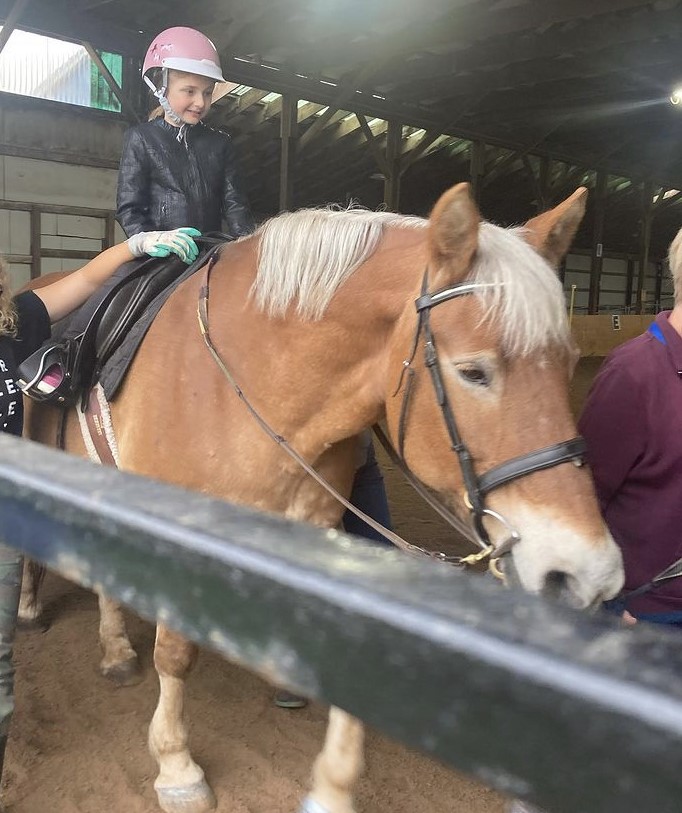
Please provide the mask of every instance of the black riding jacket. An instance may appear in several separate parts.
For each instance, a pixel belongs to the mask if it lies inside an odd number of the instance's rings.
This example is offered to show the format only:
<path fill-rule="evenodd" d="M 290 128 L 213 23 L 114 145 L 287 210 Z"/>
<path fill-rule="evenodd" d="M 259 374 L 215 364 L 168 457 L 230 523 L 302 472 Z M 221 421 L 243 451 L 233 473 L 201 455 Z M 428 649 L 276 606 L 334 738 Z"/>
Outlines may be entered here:
<path fill-rule="evenodd" d="M 254 223 L 247 201 L 235 184 L 236 171 L 233 147 L 228 136 L 201 123 L 194 126 L 174 127 L 161 117 L 130 127 L 125 136 L 118 178 L 116 218 L 128 237 L 142 231 L 169 230 L 189 225 L 203 232 L 224 232 L 235 238 L 253 232 Z"/>

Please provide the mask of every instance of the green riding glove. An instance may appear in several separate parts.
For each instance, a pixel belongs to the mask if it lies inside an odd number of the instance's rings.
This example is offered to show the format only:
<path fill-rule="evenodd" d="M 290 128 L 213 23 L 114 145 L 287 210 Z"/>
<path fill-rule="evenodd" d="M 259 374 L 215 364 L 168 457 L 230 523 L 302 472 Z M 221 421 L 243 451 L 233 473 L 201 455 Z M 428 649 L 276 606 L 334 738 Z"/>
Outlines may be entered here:
<path fill-rule="evenodd" d="M 193 238 L 201 236 L 201 232 L 193 228 L 183 227 L 174 230 L 162 232 L 156 231 L 138 233 L 127 240 L 128 248 L 135 257 L 140 257 L 146 254 L 153 257 L 166 257 L 173 253 L 177 255 L 183 262 L 190 264 L 195 260 L 199 252 L 198 248 Z"/>

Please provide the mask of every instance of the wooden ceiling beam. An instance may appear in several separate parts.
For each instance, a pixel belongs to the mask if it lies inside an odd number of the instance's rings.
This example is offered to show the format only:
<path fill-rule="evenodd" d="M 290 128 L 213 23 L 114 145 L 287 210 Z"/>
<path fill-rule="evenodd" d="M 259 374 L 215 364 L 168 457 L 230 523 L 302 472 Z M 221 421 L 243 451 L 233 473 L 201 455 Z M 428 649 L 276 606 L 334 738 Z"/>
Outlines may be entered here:
<path fill-rule="evenodd" d="M 338 158 L 340 154 L 338 150 L 341 148 L 345 157 L 349 151 L 363 146 L 366 141 L 359 123 L 356 118 L 352 117 L 340 123 L 299 153 L 299 167 L 312 166 L 319 157 L 323 156 L 320 163 L 328 168 L 329 162 L 329 149 L 334 145 L 334 159 Z M 269 161 L 260 160 L 256 157 L 244 167 L 243 174 L 247 177 L 260 171 Z M 374 133 L 377 138 L 385 134 L 387 127 L 387 123 L 383 122 L 374 125 Z M 274 153 L 269 160 L 275 163 L 277 159 Z M 322 175 L 326 174 L 326 168 Z M 239 143 L 239 139 L 234 143 Z"/>
<path fill-rule="evenodd" d="M 236 96 L 228 94 L 212 105 L 211 110 L 210 119 L 217 121 L 223 124 L 242 114 L 260 102 L 270 92 L 253 88 L 242 95 Z"/>
<path fill-rule="evenodd" d="M 21 20 L 23 13 L 31 0 L 14 0 L 4 21 L 0 35 L 0 51 L 1 53 L 11 35 Z"/>
<path fill-rule="evenodd" d="M 445 134 L 473 140 L 480 140 L 490 145 L 523 150 L 534 142 L 531 138 L 525 144 L 521 139 L 496 134 L 494 126 L 467 127 L 458 125 L 450 127 L 442 114 L 418 106 L 397 104 L 383 99 L 377 99 L 366 93 L 356 93 L 351 104 L 353 111 L 376 117 L 399 120 L 408 125 L 429 130 L 439 130 Z M 228 66 L 222 65 L 235 81 L 240 81 L 253 87 L 288 92 L 295 91 L 299 97 L 325 104 L 333 102 L 333 90 L 318 81 L 301 79 L 285 69 L 273 71 L 253 63 L 231 60 Z M 553 144 L 550 151 L 553 158 L 575 163 L 587 160 L 587 156 L 573 155 Z M 637 166 L 625 168 L 609 161 L 607 166 L 598 167 L 614 173 L 638 176 Z M 662 185 L 666 182 L 677 185 L 675 177 L 655 179 Z M 539 155 L 546 154 L 548 150 L 543 146 L 534 151 Z"/>
<path fill-rule="evenodd" d="M 640 71 L 650 68 L 659 69 L 667 65 L 677 71 L 680 57 L 678 44 L 671 42 L 667 49 L 660 44 L 642 43 L 632 45 L 628 53 L 628 59 L 624 61 L 621 44 L 602 49 L 589 55 L 579 54 L 573 57 L 561 56 L 559 51 L 554 59 L 535 60 L 506 66 L 502 69 L 481 71 L 477 73 L 443 77 L 416 82 L 410 77 L 408 85 L 396 87 L 393 91 L 407 101 L 428 98 L 450 98 L 462 95 L 480 95 L 484 93 L 511 91 L 515 93 L 523 92 L 528 85 L 538 92 L 543 92 L 552 98 L 553 94 L 547 90 L 549 84 L 561 81 L 573 81 L 587 78 L 612 79 L 618 82 L 642 83 Z M 637 75 L 633 75 L 632 64 L 638 67 Z"/>
<path fill-rule="evenodd" d="M 372 74 L 384 64 L 384 59 L 373 60 L 373 61 L 359 69 L 342 86 L 337 89 L 326 113 L 317 120 L 301 137 L 299 143 L 302 149 L 323 130 L 337 111 L 344 108 L 348 102 L 352 101 L 357 92 L 356 88 L 361 87 Z"/>
<path fill-rule="evenodd" d="M 261 154 L 270 147 L 272 152 L 279 154 L 275 146 L 278 142 L 279 135 L 274 126 L 268 128 L 258 127 L 251 129 L 243 126 L 238 118 L 233 118 L 230 123 L 230 130 L 233 142 L 237 147 L 248 145 L 248 151 L 244 152 L 243 162 L 248 161 L 251 155 L 255 162 L 261 162 Z M 298 108 L 297 122 L 299 126 L 317 113 L 323 106 L 312 103 L 308 103 Z M 275 116 L 268 120 L 274 122 Z"/>
<path fill-rule="evenodd" d="M 605 47 L 653 42 L 663 38 L 679 38 L 682 34 L 682 16 L 676 3 L 675 7 L 664 9 L 644 9 L 640 14 L 636 8 L 631 14 L 613 14 L 549 32 L 545 29 L 524 33 L 523 37 L 510 37 L 503 40 L 478 41 L 466 50 L 458 49 L 445 54 L 425 53 L 409 61 L 410 75 L 416 81 L 428 78 L 436 80 L 442 76 L 506 68 L 517 63 L 554 59 L 558 53 L 576 57 L 580 54 L 589 56 Z M 378 87 L 395 85 L 395 74 L 388 71 L 381 71 L 374 77 Z"/>
<path fill-rule="evenodd" d="M 241 114 L 240 118 L 241 124 L 240 131 L 246 133 L 251 133 L 265 123 L 277 117 L 281 114 L 283 101 L 283 96 L 279 97 L 268 102 L 253 106 Z"/>
<path fill-rule="evenodd" d="M 89 41 L 97 48 L 139 58 L 143 55 L 151 37 L 136 30 L 127 29 L 107 21 L 105 25 L 95 14 L 83 14 L 68 3 L 58 0 L 32 0 L 22 15 L 21 25 L 22 29 L 45 35 L 50 35 L 72 42 Z M 8 0 L 0 0 L 0 20 L 5 21 L 12 3 Z"/>
<path fill-rule="evenodd" d="M 446 15 L 429 15 L 428 6 L 422 7 L 422 22 L 404 27 L 398 34 L 383 38 L 375 32 L 357 43 L 340 42 L 327 38 L 312 44 L 311 59 L 317 59 L 321 65 L 348 64 L 359 64 L 373 55 L 381 53 L 394 58 L 399 58 L 438 46 L 466 45 L 497 37 L 508 37 L 518 33 L 640 7 L 648 6 L 651 0 L 600 0 L 599 4 L 591 0 L 544 0 L 531 4 L 525 3 L 504 8 L 492 6 L 485 12 L 473 4 Z"/>

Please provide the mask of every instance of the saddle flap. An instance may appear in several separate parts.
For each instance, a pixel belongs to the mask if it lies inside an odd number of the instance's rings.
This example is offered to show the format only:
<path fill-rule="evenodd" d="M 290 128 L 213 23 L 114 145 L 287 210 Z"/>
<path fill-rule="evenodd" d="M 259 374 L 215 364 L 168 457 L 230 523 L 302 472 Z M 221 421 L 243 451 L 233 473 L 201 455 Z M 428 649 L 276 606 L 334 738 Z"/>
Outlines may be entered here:
<path fill-rule="evenodd" d="M 179 276 L 184 266 L 181 260 L 174 256 L 156 262 L 160 265 L 157 269 L 131 279 L 127 278 L 104 309 L 98 323 L 92 325 L 95 332 L 95 354 L 98 361 L 98 366 L 102 366 L 120 344 L 130 328 L 144 312 L 147 306 Z"/>

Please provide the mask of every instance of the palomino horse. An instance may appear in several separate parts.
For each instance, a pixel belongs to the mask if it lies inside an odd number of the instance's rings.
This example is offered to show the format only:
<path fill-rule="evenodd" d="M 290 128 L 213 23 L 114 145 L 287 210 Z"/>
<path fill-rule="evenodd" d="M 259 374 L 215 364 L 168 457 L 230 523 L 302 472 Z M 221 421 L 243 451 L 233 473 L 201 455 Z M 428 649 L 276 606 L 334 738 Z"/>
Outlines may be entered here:
<path fill-rule="evenodd" d="M 255 235 L 224 247 L 210 277 L 210 336 L 238 383 L 269 425 L 343 494 L 348 495 L 357 461 L 357 435 L 384 417 L 393 441 L 404 435 L 403 454 L 411 470 L 464 518 L 470 509 L 462 474 L 421 350 L 425 336 L 435 343 L 441 383 L 478 476 L 507 461 L 536 460 L 531 453 L 574 439 L 575 429 L 566 394 L 574 359 L 560 283 L 551 267 L 565 254 L 584 211 L 585 189 L 520 229 L 506 230 L 482 221 L 464 183 L 443 194 L 428 221 L 387 213 L 307 210 L 281 215 L 262 225 Z M 322 526 L 337 526 L 344 509 L 261 431 L 207 350 L 197 324 L 197 303 L 206 279 L 201 272 L 185 281 L 168 300 L 145 338 L 111 411 L 122 468 Z M 622 585 L 622 559 L 599 514 L 589 472 L 563 457 L 549 468 L 535 466 L 491 492 L 484 503 L 521 534 L 510 554 L 523 587 L 536 593 L 560 584 L 582 608 L 615 595 Z M 155 785 L 161 807 L 168 813 L 204 813 L 215 803 L 202 770 L 191 757 L 183 714 L 184 681 L 195 661 L 196 647 L 159 623 L 153 656 L 160 683 L 159 703 L 150 726 L 149 743 L 160 769 Z M 305 811 L 352 813 L 352 791 L 362 767 L 362 724 L 333 707 L 325 744 L 316 762 Z M 105 600 L 101 631 L 104 671 L 123 670 L 134 656 L 119 613 Z M 55 441 L 56 412 L 52 407 L 34 404 L 26 422 L 29 436 L 47 443 Z M 416 355 L 412 352 L 418 320 L 414 302 L 423 290 L 434 294 Z M 76 414 L 71 412 L 66 425 L 66 450 L 85 455 Z M 508 538 L 505 526 L 485 514 L 479 517 L 494 546 Z M 401 373 L 411 357 L 409 408 L 403 413 L 405 386 Z"/>

